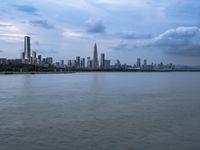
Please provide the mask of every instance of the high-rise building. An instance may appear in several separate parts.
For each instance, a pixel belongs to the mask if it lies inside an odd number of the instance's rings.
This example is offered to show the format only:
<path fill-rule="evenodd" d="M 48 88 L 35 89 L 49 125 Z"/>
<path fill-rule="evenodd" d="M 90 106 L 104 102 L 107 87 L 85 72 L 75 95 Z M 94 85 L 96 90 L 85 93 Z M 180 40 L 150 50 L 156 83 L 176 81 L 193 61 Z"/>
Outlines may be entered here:
<path fill-rule="evenodd" d="M 110 64 L 110 60 L 105 60 L 104 68 L 106 69 L 110 69 L 111 65 Z"/>
<path fill-rule="evenodd" d="M 64 60 L 60 60 L 60 67 L 64 67 Z"/>
<path fill-rule="evenodd" d="M 97 69 L 98 67 L 98 59 L 97 46 L 95 42 L 94 48 L 93 59 L 93 63 L 92 67 L 93 69 Z"/>
<path fill-rule="evenodd" d="M 147 66 L 147 60 L 145 58 L 144 61 L 143 65 L 144 67 Z"/>
<path fill-rule="evenodd" d="M 80 65 L 80 56 L 77 56 L 76 59 L 76 67 L 78 67 L 79 69 Z"/>
<path fill-rule="evenodd" d="M 72 66 L 71 60 L 68 60 L 67 66 L 70 67 Z"/>
<path fill-rule="evenodd" d="M 35 50 L 34 52 L 33 50 L 32 55 L 31 63 L 36 64 L 37 62 L 37 56 Z"/>
<path fill-rule="evenodd" d="M 85 68 L 85 58 L 81 58 L 81 68 Z"/>
<path fill-rule="evenodd" d="M 53 63 L 53 58 L 51 57 L 47 57 L 46 60 L 46 64 L 52 65 Z"/>
<path fill-rule="evenodd" d="M 87 57 L 87 68 L 90 69 L 92 68 L 92 63 L 93 61 L 89 58 L 91 57 Z"/>
<path fill-rule="evenodd" d="M 141 67 L 141 59 L 139 58 L 137 58 L 137 63 L 136 64 L 138 68 Z"/>
<path fill-rule="evenodd" d="M 40 55 L 38 55 L 38 63 L 41 64 L 42 60 L 42 56 Z"/>
<path fill-rule="evenodd" d="M 37 59 L 37 56 L 35 51 L 32 52 L 32 57 L 33 59 Z"/>
<path fill-rule="evenodd" d="M 31 49 L 30 38 L 29 36 L 25 36 L 24 39 L 24 58 L 30 60 Z"/>
<path fill-rule="evenodd" d="M 100 64 L 100 68 L 103 69 L 105 68 L 105 54 L 103 53 L 101 53 Z"/>

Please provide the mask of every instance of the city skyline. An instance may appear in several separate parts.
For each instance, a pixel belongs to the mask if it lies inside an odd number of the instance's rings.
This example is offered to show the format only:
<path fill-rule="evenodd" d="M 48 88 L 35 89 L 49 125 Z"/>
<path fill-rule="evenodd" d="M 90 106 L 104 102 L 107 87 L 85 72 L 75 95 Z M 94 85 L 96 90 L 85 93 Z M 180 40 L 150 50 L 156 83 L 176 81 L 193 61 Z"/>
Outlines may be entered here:
<path fill-rule="evenodd" d="M 87 60 L 83 57 L 82 56 L 78 56 L 74 59 L 63 60 L 55 61 L 53 57 L 50 56 L 46 57 L 42 56 L 42 55 L 37 53 L 36 51 L 31 51 L 31 37 L 26 35 L 25 37 L 24 35 L 24 49 L 21 53 L 20 58 L 11 59 L 9 58 L 0 58 L 0 65 L 26 65 L 43 67 L 48 68 L 54 67 L 55 68 L 69 69 L 76 70 L 83 70 L 81 71 L 92 70 L 90 71 L 97 70 L 101 71 L 108 70 L 115 70 L 115 69 L 119 70 L 140 71 L 166 71 L 187 70 L 199 70 L 199 66 L 179 65 L 171 63 L 166 63 L 166 64 L 161 61 L 160 63 L 151 62 L 150 64 L 147 60 L 148 59 L 143 59 L 143 63 L 142 64 L 142 60 L 139 56 L 134 64 L 129 64 L 123 63 L 123 65 L 119 59 L 116 59 L 112 64 L 110 59 L 105 59 L 105 53 L 98 53 L 98 50 L 96 42 L 94 43 L 93 56 L 94 57 L 87 56 Z"/>
<path fill-rule="evenodd" d="M 33 0 L 27 1 L 28 0 L 10 1 L 2 0 L 0 8 L 1 9 L 0 22 L 0 57 L 14 58 L 18 57 L 19 52 L 23 51 L 23 39 L 24 35 L 33 37 L 32 45 L 31 49 L 45 56 L 50 55 L 58 61 L 62 59 L 70 59 L 75 56 L 80 55 L 86 58 L 91 54 L 91 45 L 97 42 L 99 46 L 99 50 L 112 60 L 120 59 L 122 63 L 133 64 L 138 57 L 147 59 L 153 62 L 158 63 L 162 61 L 165 63 L 171 63 L 187 65 L 200 65 L 200 34 L 198 14 L 198 10 L 200 3 L 194 0 L 189 1 L 183 0 L 155 1 L 143 0 L 129 1 L 99 0 L 95 1 L 89 0 L 79 0 L 75 2 L 71 0 L 65 1 L 58 1 L 54 0 L 38 2 Z"/>

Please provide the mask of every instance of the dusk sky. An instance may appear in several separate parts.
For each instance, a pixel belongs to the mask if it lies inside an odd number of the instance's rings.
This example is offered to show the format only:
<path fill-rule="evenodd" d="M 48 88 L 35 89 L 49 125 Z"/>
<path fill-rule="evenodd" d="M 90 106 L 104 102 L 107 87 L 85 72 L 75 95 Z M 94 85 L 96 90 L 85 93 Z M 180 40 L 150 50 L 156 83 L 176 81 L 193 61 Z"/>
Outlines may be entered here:
<path fill-rule="evenodd" d="M 0 57 L 15 58 L 19 58 L 20 54 L 23 50 L 23 36 L 28 34 L 31 38 L 31 50 L 35 51 L 45 57 L 52 56 L 55 61 L 73 59 L 77 56 L 85 57 L 92 56 L 95 41 L 98 47 L 98 53 L 105 53 L 107 59 L 110 59 L 114 63 L 116 59 L 120 59 L 122 63 L 127 63 L 133 65 L 138 57 L 142 59 L 147 59 L 149 63 L 153 62 L 158 63 L 161 61 L 168 63 L 196 65 L 200 65 L 200 1 L 194 0 L 105 0 L 19 0 L 0 0 Z"/>

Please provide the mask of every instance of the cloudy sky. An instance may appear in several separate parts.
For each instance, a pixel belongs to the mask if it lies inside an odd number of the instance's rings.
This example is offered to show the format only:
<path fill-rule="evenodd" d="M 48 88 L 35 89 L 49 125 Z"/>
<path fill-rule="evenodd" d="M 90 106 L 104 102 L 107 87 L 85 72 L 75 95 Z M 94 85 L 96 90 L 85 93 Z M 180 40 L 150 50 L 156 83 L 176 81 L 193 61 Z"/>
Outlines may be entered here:
<path fill-rule="evenodd" d="M 44 56 L 53 56 L 56 61 L 62 59 L 67 60 L 79 55 L 83 57 L 92 56 L 93 48 L 95 41 L 97 44 L 99 53 L 105 53 L 107 58 L 113 61 L 120 59 L 122 63 L 135 64 L 137 57 L 148 60 L 148 63 L 155 62 L 159 62 L 181 64 L 200 65 L 200 1 L 194 0 L 105 0 L 18 0 L 0 0 L 0 57 L 15 58 L 20 57 L 20 52 L 23 51 L 23 36 L 27 35 L 31 36 L 31 49 Z"/>

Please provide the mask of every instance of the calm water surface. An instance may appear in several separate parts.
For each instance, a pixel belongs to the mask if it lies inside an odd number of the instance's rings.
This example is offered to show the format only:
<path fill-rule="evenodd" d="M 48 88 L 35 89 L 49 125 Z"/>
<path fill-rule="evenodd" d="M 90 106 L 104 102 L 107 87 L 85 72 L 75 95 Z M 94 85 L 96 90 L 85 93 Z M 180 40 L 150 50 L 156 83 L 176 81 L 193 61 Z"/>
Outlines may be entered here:
<path fill-rule="evenodd" d="M 103 150 L 200 150 L 200 73 L 76 73 L 74 74 L 36 75 L 0 75 L 0 150 Z"/>

